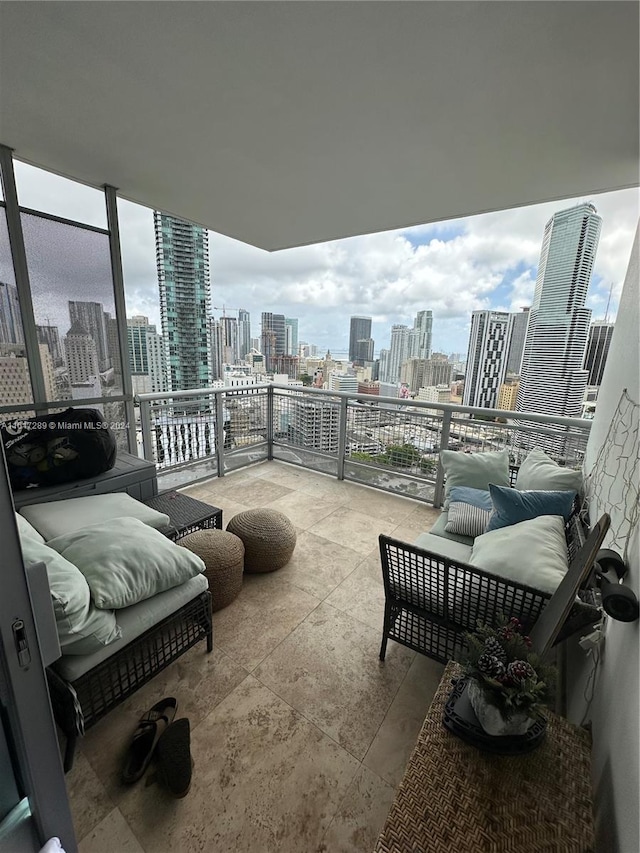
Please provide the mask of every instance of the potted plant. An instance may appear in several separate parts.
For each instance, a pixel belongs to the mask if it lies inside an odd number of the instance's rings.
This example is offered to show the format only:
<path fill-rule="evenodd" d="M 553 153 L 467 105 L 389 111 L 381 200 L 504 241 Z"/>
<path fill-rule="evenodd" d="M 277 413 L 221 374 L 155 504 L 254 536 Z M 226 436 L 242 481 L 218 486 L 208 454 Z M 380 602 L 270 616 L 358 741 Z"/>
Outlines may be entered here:
<path fill-rule="evenodd" d="M 476 632 L 465 634 L 467 643 L 466 654 L 461 662 L 464 674 L 467 678 L 467 695 L 479 724 L 487 734 L 496 736 L 519 735 L 526 733 L 543 703 L 550 701 L 553 695 L 556 676 L 555 668 L 544 664 L 538 656 L 531 652 L 531 641 L 523 632 L 523 626 L 517 618 L 501 619 L 498 628 L 479 623 Z"/>

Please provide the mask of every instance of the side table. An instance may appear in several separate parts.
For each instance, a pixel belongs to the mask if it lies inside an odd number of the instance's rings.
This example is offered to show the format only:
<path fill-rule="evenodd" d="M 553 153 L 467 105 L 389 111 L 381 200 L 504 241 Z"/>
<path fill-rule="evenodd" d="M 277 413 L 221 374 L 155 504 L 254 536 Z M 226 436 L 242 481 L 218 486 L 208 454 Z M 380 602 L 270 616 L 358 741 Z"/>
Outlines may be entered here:
<path fill-rule="evenodd" d="M 548 710 L 544 712 L 548 722 L 545 739 L 535 751 L 521 756 L 488 754 L 479 750 L 448 731 L 442 721 L 444 706 L 452 688 L 451 680 L 461 672 L 457 664 L 449 662 L 431 705 L 392 806 L 375 848 L 375 853 L 446 853 L 455 850 L 468 850 L 474 853 L 538 853 L 543 850 L 588 853 L 595 847 L 591 798 L 590 739 L 588 733 Z"/>
<path fill-rule="evenodd" d="M 169 491 L 144 501 L 146 505 L 169 516 L 170 520 L 170 526 L 160 531 L 174 541 L 194 531 L 204 529 L 222 529 L 222 510 L 204 502 L 175 491 Z"/>

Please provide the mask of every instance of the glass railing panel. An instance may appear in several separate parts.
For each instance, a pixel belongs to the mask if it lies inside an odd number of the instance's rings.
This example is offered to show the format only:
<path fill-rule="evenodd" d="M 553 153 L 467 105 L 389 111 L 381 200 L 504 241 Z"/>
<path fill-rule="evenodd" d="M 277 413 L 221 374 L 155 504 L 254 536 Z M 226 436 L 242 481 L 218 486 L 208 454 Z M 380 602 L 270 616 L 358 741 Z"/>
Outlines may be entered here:
<path fill-rule="evenodd" d="M 391 468 L 375 467 L 358 462 L 346 461 L 344 468 L 344 479 L 348 480 L 403 496 L 433 504 L 435 491 L 435 478 L 429 478 L 402 472 Z"/>
<path fill-rule="evenodd" d="M 283 461 L 336 477 L 338 472 L 337 457 L 328 455 L 297 446 L 293 446 L 274 443 L 273 452 L 273 458 L 277 460 Z"/>
<path fill-rule="evenodd" d="M 225 451 L 224 458 L 224 466 L 225 474 L 268 459 L 268 444 L 265 442 L 254 444 L 238 450 Z"/>

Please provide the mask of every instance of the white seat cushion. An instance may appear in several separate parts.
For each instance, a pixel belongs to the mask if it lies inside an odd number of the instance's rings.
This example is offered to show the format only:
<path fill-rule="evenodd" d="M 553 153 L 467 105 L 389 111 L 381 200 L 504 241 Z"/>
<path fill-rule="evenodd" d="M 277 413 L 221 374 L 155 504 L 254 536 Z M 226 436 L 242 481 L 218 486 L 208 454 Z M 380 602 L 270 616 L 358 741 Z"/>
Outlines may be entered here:
<path fill-rule="evenodd" d="M 20 512 L 47 541 L 52 539 L 110 519 L 125 517 L 134 518 L 158 530 L 170 524 L 169 516 L 152 509 L 124 492 L 104 495 L 96 495 L 80 498 L 41 503 L 23 507 Z"/>

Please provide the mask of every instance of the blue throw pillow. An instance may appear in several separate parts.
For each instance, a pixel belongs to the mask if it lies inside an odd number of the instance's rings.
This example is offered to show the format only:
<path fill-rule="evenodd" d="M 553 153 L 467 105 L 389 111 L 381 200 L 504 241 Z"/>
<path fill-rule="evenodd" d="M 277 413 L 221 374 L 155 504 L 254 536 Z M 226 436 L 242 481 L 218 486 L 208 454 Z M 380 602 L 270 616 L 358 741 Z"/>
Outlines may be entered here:
<path fill-rule="evenodd" d="M 452 488 L 449 494 L 449 498 L 450 502 L 460 502 L 468 504 L 490 512 L 494 509 L 489 491 L 465 486 L 457 486 Z"/>
<path fill-rule="evenodd" d="M 489 491 L 493 506 L 493 513 L 486 528 L 487 532 L 546 515 L 562 516 L 566 521 L 570 516 L 576 494 L 576 491 L 522 491 L 489 484 Z"/>

